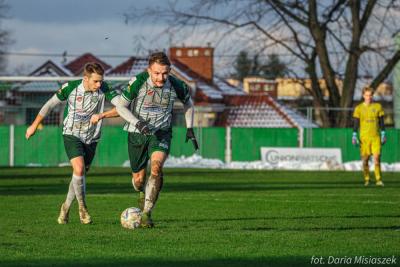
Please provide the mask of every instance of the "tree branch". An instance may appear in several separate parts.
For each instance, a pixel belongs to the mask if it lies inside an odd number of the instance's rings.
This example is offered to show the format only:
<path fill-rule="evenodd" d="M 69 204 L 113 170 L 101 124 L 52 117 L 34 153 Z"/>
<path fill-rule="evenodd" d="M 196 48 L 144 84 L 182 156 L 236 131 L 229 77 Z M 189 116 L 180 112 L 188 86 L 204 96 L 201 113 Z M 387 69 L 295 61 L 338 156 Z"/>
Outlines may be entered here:
<path fill-rule="evenodd" d="M 395 66 L 400 60 L 400 50 L 397 50 L 396 52 L 391 59 L 388 60 L 386 65 L 376 77 L 375 77 L 370 86 L 375 89 L 379 86 L 380 82 L 381 84 L 391 72 Z"/>

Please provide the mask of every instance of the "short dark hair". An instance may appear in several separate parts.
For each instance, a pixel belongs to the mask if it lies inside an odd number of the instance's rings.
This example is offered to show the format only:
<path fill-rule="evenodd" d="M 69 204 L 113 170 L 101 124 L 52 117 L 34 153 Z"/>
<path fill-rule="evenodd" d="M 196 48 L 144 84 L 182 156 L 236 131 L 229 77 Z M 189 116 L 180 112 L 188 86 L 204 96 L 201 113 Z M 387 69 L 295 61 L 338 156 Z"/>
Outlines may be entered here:
<path fill-rule="evenodd" d="M 149 68 L 152 64 L 157 63 L 161 65 L 164 65 L 171 66 L 170 60 L 169 59 L 167 55 L 163 52 L 155 52 L 150 55 L 148 63 L 149 63 Z"/>
<path fill-rule="evenodd" d="M 93 73 L 96 73 L 100 75 L 104 75 L 104 68 L 99 63 L 93 62 L 89 62 L 84 65 L 83 73 L 85 76 L 89 76 Z"/>

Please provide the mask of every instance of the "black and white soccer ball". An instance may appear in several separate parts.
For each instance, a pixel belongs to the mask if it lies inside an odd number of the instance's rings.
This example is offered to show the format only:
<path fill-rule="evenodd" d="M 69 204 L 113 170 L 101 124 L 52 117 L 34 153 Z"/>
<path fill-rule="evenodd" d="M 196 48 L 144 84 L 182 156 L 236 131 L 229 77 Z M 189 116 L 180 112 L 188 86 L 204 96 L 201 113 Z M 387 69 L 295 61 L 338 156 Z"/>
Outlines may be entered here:
<path fill-rule="evenodd" d="M 141 222 L 141 215 L 142 213 L 140 209 L 135 207 L 129 207 L 122 212 L 121 215 L 120 219 L 122 227 L 133 230 L 139 227 Z"/>

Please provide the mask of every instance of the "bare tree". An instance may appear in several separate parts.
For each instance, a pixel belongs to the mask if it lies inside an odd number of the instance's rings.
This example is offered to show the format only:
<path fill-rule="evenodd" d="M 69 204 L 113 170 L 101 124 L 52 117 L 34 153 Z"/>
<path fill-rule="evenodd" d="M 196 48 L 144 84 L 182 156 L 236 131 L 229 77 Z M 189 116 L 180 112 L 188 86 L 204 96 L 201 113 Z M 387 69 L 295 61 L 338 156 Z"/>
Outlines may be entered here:
<path fill-rule="evenodd" d="M 167 32 L 181 32 L 189 27 L 192 31 L 202 29 L 208 32 L 219 31 L 224 39 L 233 35 L 238 39 L 242 38 L 258 53 L 273 49 L 287 54 L 298 63 L 291 73 L 300 73 L 299 77 L 305 74 L 311 81 L 311 87 L 306 88 L 313 97 L 315 107 L 321 108 L 320 113 L 324 126 L 347 126 L 349 122 L 349 110 L 353 105 L 353 98 L 358 78 L 363 75 L 373 75 L 371 86 L 375 88 L 384 81 L 400 58 L 400 51 L 396 50 L 393 38 L 399 27 L 398 17 L 400 13 L 400 5 L 399 0 L 336 0 L 328 1 L 306 0 L 197 0 L 189 4 L 175 1 L 169 5 L 168 9 L 149 9 L 141 16 L 163 18 L 167 23 Z M 328 93 L 328 97 L 319 83 L 322 78 L 325 82 Z M 331 112 L 332 108 L 343 108 L 339 114 Z M 137 18 L 137 14 L 126 14 L 127 19 Z M 342 81 L 342 85 L 338 85 L 338 80 Z"/>
<path fill-rule="evenodd" d="M 7 48 L 12 42 L 9 31 L 6 30 L 2 28 L 1 22 L 2 20 L 7 18 L 7 15 L 9 7 L 6 3 L 5 0 L 0 0 L 0 72 L 4 72 L 6 67 L 7 62 L 6 61 L 6 52 Z"/>

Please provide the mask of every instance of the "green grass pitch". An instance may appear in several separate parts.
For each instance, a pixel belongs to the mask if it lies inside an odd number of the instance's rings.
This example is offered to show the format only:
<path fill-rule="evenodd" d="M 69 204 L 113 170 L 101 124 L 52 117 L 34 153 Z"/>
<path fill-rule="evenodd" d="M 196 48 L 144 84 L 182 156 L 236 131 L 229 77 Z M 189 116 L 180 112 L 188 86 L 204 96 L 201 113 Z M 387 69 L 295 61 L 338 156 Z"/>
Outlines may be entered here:
<path fill-rule="evenodd" d="M 140 229 L 132 231 L 121 228 L 119 220 L 120 214 L 126 207 L 136 206 L 136 195 L 133 190 L 128 168 L 93 168 L 87 178 L 87 202 L 94 224 L 82 226 L 79 222 L 76 201 L 70 213 L 70 224 L 59 226 L 56 222 L 60 205 L 64 200 L 70 179 L 70 168 L 0 168 L 0 266 L 172 266 L 176 267 L 221 266 L 311 266 L 311 256 L 322 257 L 327 261 L 329 256 L 346 257 L 362 256 L 387 257 L 394 255 L 400 264 L 400 179 L 397 173 L 384 173 L 385 188 L 370 187 L 364 188 L 360 172 L 310 172 L 166 169 L 164 187 L 153 214 L 156 225 L 155 229 Z"/>

